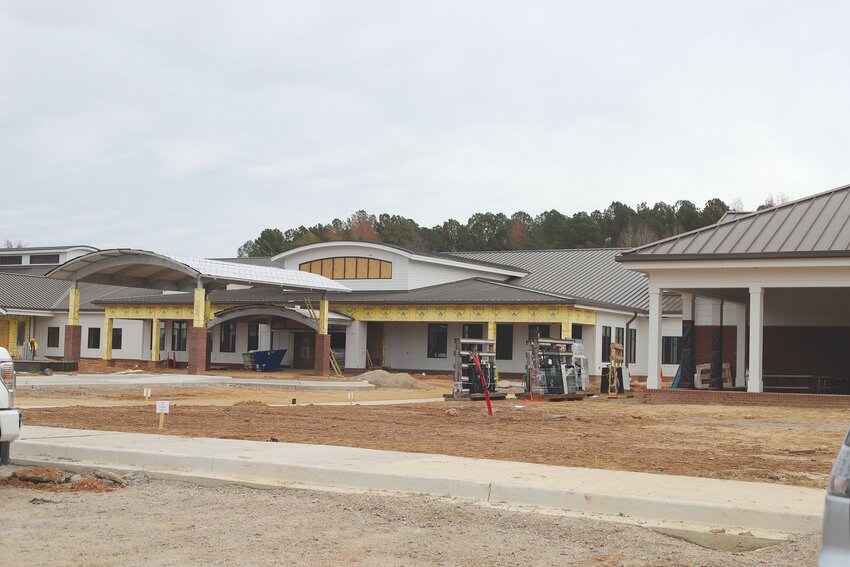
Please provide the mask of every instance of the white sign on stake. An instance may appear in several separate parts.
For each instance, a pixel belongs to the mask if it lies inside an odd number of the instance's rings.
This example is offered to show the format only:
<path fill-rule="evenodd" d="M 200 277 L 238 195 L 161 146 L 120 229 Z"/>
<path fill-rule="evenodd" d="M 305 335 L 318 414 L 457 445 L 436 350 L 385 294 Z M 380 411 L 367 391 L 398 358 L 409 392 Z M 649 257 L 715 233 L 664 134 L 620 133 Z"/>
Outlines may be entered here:
<path fill-rule="evenodd" d="M 156 413 L 161 414 L 165 414 L 169 413 L 170 405 L 170 401 L 160 400 L 156 402 Z"/>
<path fill-rule="evenodd" d="M 149 398 L 151 394 L 151 389 L 149 388 L 145 388 L 143 392 L 143 396 L 146 398 Z"/>

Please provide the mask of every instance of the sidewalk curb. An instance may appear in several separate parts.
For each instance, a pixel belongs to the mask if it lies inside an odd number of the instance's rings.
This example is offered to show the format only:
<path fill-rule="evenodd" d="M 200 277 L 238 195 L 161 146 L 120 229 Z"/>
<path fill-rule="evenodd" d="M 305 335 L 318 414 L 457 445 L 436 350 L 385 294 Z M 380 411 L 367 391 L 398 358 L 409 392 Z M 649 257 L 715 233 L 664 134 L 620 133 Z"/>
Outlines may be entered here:
<path fill-rule="evenodd" d="M 362 451 L 352 462 L 324 463 L 271 462 L 248 457 L 199 455 L 147 449 L 130 449 L 91 446 L 66 438 L 65 443 L 46 440 L 20 440 L 12 444 L 12 461 L 17 464 L 37 465 L 46 464 L 73 468 L 104 467 L 125 470 L 140 470 L 156 476 L 215 483 L 238 483 L 253 486 L 281 487 L 292 484 L 356 490 L 374 490 L 469 499 L 487 503 L 526 506 L 591 514 L 630 518 L 637 522 L 682 522 L 690 525 L 788 533 L 817 533 L 821 530 L 822 515 L 812 511 L 814 499 L 819 498 L 820 490 L 766 485 L 772 492 L 789 495 L 773 509 L 754 506 L 747 507 L 727 502 L 709 502 L 690 499 L 673 500 L 636 492 L 611 496 L 601 489 L 564 486 L 536 474 L 544 465 L 528 465 L 529 473 L 515 476 L 496 474 L 490 479 L 459 478 L 460 474 L 440 473 L 439 468 L 447 462 L 459 470 L 474 460 L 440 456 L 411 454 L 408 460 L 399 464 L 373 462 L 368 453 L 388 453 L 373 450 L 344 448 L 349 452 Z M 226 449 L 228 440 L 213 440 L 215 446 Z M 310 458 L 311 446 L 305 445 L 305 461 Z M 550 467 L 558 472 L 571 471 L 564 467 Z M 796 498 L 799 510 L 791 509 Z M 697 479 L 709 482 L 738 482 Z M 664 482 L 663 475 L 650 475 L 659 477 L 658 482 Z M 641 475 L 645 473 L 622 473 L 626 475 Z M 758 483 L 747 483 L 759 487 L 765 486 Z M 392 471 L 403 466 L 404 471 Z M 485 465 L 494 461 L 481 461 Z"/>

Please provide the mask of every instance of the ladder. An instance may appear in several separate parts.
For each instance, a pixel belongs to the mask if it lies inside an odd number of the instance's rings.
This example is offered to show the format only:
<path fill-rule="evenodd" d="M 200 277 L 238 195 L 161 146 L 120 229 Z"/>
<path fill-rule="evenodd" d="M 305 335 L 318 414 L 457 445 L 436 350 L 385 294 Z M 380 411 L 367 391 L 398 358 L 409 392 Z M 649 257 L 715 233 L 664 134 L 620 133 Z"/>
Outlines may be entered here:
<path fill-rule="evenodd" d="M 617 398 L 619 393 L 619 383 L 617 370 L 622 367 L 624 359 L 624 349 L 623 344 L 611 342 L 610 345 L 610 360 L 608 380 L 608 399 Z"/>
<path fill-rule="evenodd" d="M 335 356 L 332 349 L 329 349 L 329 355 L 331 366 L 334 372 L 337 377 L 342 377 L 343 375 L 341 369 Z M 310 300 L 305 298 L 305 302 L 307 309 L 310 318 L 318 322 L 319 321 L 319 317 L 317 313 Z"/>

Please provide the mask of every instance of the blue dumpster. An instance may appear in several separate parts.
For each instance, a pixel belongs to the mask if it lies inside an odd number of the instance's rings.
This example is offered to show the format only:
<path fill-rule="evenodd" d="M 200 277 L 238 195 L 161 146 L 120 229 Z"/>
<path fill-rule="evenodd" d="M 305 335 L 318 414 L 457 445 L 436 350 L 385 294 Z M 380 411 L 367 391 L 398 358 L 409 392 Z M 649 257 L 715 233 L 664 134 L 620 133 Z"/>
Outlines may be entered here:
<path fill-rule="evenodd" d="M 257 351 L 251 351 L 256 370 L 275 370 L 280 368 L 283 359 L 288 349 L 277 349 L 279 350 Z"/>

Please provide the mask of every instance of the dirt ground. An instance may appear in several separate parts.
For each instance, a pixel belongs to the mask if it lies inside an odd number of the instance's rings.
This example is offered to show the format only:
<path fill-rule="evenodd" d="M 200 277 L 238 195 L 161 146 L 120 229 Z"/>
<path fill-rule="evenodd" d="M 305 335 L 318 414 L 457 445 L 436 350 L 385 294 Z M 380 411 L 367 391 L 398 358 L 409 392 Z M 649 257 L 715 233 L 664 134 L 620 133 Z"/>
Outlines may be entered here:
<path fill-rule="evenodd" d="M 348 391 L 285 390 L 287 389 L 232 386 L 210 386 L 193 387 L 152 387 L 150 403 L 157 399 L 166 399 L 185 405 L 207 405 L 211 406 L 226 405 L 253 400 L 261 400 L 268 404 L 290 404 L 293 397 L 299 403 L 349 402 Z M 126 406 L 144 404 L 143 385 L 136 388 L 82 389 L 18 389 L 15 403 L 24 407 L 82 405 L 107 405 Z M 354 390 L 353 402 L 364 401 L 440 398 L 443 394 L 452 392 L 451 382 L 439 379 L 419 380 L 431 388 L 427 389 L 378 388 L 371 390 Z"/>
<path fill-rule="evenodd" d="M 646 405 L 634 401 L 593 399 L 579 402 L 547 403 L 495 402 L 495 416 L 488 417 L 483 403 L 463 402 L 383 406 L 322 406 L 268 407 L 259 402 L 226 407 L 191 406 L 180 402 L 172 406 L 164 433 L 178 435 L 338 445 L 561 465 L 779 483 L 825 488 L 833 460 L 850 423 L 850 410 L 757 407 Z M 24 410 L 25 424 L 91 429 L 157 433 L 157 418 L 152 405 L 125 407 L 68 407 Z"/>
<path fill-rule="evenodd" d="M 422 565 L 462 565 L 466 567 L 495 567 L 519 565 L 562 566 L 701 566 L 814 565 L 818 549 L 818 536 L 807 536 L 776 542 L 732 535 L 710 536 L 707 548 L 641 527 L 588 519 L 508 510 L 456 500 L 417 496 L 389 496 L 373 493 L 344 494 L 292 489 L 255 490 L 239 486 L 203 487 L 181 482 L 150 480 L 108 493 L 77 492 L 50 493 L 13 487 L 0 487 L 0 513 L 3 529 L 0 564 L 7 566 L 58 565 L 289 565 L 298 567 L 320 565 L 393 566 Z M 11 467 L 0 467 L 0 475 L 8 475 Z"/>

